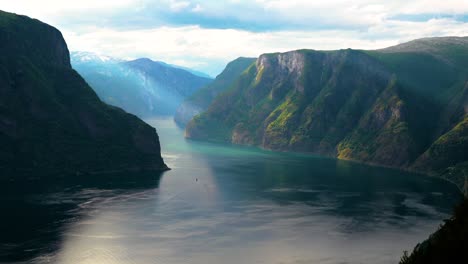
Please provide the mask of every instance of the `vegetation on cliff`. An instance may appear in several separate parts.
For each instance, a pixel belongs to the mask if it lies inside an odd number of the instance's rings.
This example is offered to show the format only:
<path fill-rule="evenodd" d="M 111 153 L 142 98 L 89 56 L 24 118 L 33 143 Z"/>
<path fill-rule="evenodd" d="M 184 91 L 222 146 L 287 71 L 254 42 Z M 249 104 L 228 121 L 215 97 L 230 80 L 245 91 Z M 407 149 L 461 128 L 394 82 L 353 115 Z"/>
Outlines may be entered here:
<path fill-rule="evenodd" d="M 156 130 L 134 116 L 100 101 L 93 91 L 80 76 L 71 68 L 68 48 L 60 32 L 56 29 L 37 20 L 0 11 L 0 145 L 0 169 L 2 178 L 16 175 L 7 172 L 13 170 L 37 172 L 42 171 L 54 171 L 80 173 L 90 173 L 129 170 L 162 170 L 167 168 L 161 157 L 159 139 Z"/>
<path fill-rule="evenodd" d="M 425 241 L 417 245 L 410 255 L 406 251 L 400 261 L 400 264 L 429 264 L 452 263 L 466 263 L 466 253 L 468 250 L 468 199 L 465 199 L 462 203 L 455 208 L 453 216 L 449 219 L 445 220 L 444 224 L 440 226 L 439 230 L 434 233 Z"/>
<path fill-rule="evenodd" d="M 190 138 L 259 146 L 271 150 L 308 152 L 373 164 L 409 169 L 431 174 L 440 174 L 466 167 L 467 155 L 467 142 L 466 117 L 468 109 L 468 38 L 448 37 L 423 39 L 380 50 L 369 51 L 351 50 L 325 51 L 303 50 L 261 55 L 258 60 L 232 82 L 228 89 L 217 97 L 205 112 L 193 118 L 187 126 L 186 135 Z"/>

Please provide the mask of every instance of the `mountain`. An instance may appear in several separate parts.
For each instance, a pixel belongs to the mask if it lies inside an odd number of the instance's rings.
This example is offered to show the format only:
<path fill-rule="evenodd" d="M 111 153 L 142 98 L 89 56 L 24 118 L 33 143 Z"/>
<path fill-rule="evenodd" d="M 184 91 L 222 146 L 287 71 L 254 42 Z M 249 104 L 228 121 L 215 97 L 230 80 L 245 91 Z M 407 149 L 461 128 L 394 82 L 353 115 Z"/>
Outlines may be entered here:
<path fill-rule="evenodd" d="M 229 63 L 228 64 L 221 74 L 219 74 L 213 82 L 205 86 L 197 91 L 183 102 L 177 110 L 174 119 L 177 124 L 183 127 L 196 115 L 206 110 L 208 107 L 218 94 L 228 89 L 235 79 L 255 61 L 255 58 L 245 58 L 241 57 Z"/>
<path fill-rule="evenodd" d="M 459 184 L 464 181 L 462 172 L 468 168 L 468 131 L 467 127 L 468 105 L 468 37 L 447 37 L 422 39 L 380 50 L 367 51 L 350 49 L 333 51 L 300 50 L 283 53 L 263 54 L 230 85 L 229 89 L 216 98 L 207 111 L 191 120 L 186 129 L 187 138 L 258 146 L 273 150 L 307 152 L 372 164 L 413 170 L 429 174 L 442 174 Z"/>
<path fill-rule="evenodd" d="M 120 109 L 101 102 L 95 93 L 77 72 L 72 69 L 67 46 L 60 32 L 56 29 L 35 19 L 0 11 L 0 145 L 0 178 L 18 175 L 7 171 L 32 172 L 37 176 L 41 171 L 74 173 L 72 174 L 146 170 L 157 171 L 167 169 L 160 154 L 160 143 L 156 130 L 133 115 L 127 113 Z"/>
<path fill-rule="evenodd" d="M 126 61 L 92 53 L 86 52 L 71 52 L 71 62 L 73 66 L 86 80 L 104 102 L 121 108 L 140 117 L 149 117 L 157 115 L 173 115 L 183 99 L 193 94 L 196 90 L 212 81 L 210 78 L 201 77 L 193 74 L 186 70 L 161 62 L 156 62 L 149 59 L 139 59 L 131 61 Z"/>
<path fill-rule="evenodd" d="M 203 72 L 186 67 L 178 65 L 173 64 L 169 64 L 161 61 L 154 61 L 160 64 L 166 65 L 171 67 L 181 69 L 189 72 L 193 74 L 194 75 L 201 77 L 207 78 L 209 79 L 213 79 L 211 76 Z"/>
<path fill-rule="evenodd" d="M 455 208 L 453 216 L 449 219 L 445 220 L 443 225 L 441 225 L 439 229 L 426 240 L 416 246 L 412 253 L 408 255 L 406 251 L 404 255 L 401 259 L 400 264 L 428 264 L 451 263 L 466 263 L 466 253 L 468 249 L 468 199 L 466 198 Z"/>
<path fill-rule="evenodd" d="M 197 76 L 185 70 L 179 68 L 175 68 L 164 63 L 156 62 L 146 58 L 143 58 L 126 62 L 124 64 L 133 69 L 137 70 L 145 75 L 146 78 L 150 78 L 158 84 L 165 85 L 173 89 L 179 94 L 185 97 L 192 95 L 196 90 L 212 81 L 212 79 Z"/>
<path fill-rule="evenodd" d="M 81 66 L 92 65 L 96 67 L 98 67 L 102 66 L 106 63 L 117 63 L 124 62 L 124 60 L 119 59 L 108 56 L 90 52 L 78 51 L 72 51 L 74 52 L 70 52 L 70 59 L 73 67 L 74 66 Z"/>

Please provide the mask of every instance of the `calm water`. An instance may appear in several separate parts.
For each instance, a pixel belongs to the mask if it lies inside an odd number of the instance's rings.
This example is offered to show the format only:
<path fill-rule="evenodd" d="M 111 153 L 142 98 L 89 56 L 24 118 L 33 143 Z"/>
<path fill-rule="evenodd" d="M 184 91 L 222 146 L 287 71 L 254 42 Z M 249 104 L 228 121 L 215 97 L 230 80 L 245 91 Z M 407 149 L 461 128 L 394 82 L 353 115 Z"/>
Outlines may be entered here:
<path fill-rule="evenodd" d="M 343 161 L 296 154 L 273 153 L 250 148 L 234 147 L 187 141 L 183 140 L 183 131 L 175 127 L 171 120 L 151 120 L 147 122 L 158 128 L 162 144 L 164 158 L 172 170 L 164 173 L 160 179 L 156 176 L 145 176 L 142 181 L 127 180 L 120 183 L 104 180 L 96 184 L 58 188 L 48 184 L 39 191 L 31 187 L 26 190 L 27 196 L 12 191 L 1 194 L 2 211 L 7 212 L 0 221 L 5 236 L 1 238 L 0 261 L 23 261 L 35 263 L 167 264 L 256 263 L 280 264 L 397 263 L 403 251 L 412 248 L 436 229 L 460 197 L 456 188 L 444 181 L 386 169 L 365 166 Z"/>

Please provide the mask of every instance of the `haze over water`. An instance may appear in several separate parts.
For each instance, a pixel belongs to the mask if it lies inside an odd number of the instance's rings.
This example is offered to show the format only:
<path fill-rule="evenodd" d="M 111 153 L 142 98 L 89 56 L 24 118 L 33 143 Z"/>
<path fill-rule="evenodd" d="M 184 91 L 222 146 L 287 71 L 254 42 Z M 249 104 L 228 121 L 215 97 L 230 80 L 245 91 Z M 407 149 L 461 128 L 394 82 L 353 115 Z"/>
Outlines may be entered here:
<path fill-rule="evenodd" d="M 130 263 L 147 264 L 268 263 L 280 264 L 390 263 L 397 263 L 404 250 L 410 250 L 419 242 L 428 237 L 451 212 L 460 195 L 455 187 L 441 180 L 382 168 L 371 167 L 349 162 L 306 155 L 268 152 L 253 148 L 219 145 L 184 140 L 182 130 L 176 127 L 170 119 L 156 120 L 147 121 L 157 128 L 161 141 L 164 160 L 173 170 L 164 173 L 158 184 L 143 186 L 120 188 L 99 187 L 52 190 L 26 197 L 33 204 L 45 206 L 52 204 L 77 204 L 71 209 L 60 207 L 67 220 L 57 217 L 56 221 L 64 223 L 60 228 L 51 223 L 47 228 L 60 230 L 56 239 L 51 239 L 45 247 L 54 248 L 29 261 L 36 263 L 90 263 L 117 264 Z M 42 248 L 44 242 L 38 239 L 36 245 L 30 241 L 30 247 Z"/>

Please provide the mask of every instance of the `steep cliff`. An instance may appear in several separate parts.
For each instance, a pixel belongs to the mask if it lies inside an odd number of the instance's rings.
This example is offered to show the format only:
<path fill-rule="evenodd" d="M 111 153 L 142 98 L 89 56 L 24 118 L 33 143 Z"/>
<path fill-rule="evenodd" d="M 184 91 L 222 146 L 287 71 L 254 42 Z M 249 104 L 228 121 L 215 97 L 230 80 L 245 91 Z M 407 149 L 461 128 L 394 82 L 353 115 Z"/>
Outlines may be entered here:
<path fill-rule="evenodd" d="M 194 116 L 199 114 L 207 109 L 213 100 L 221 93 L 229 88 L 236 78 L 252 64 L 256 60 L 253 58 L 248 58 L 240 57 L 228 64 L 221 74 L 219 74 L 213 82 L 198 90 L 191 96 L 186 99 L 177 110 L 174 119 L 177 124 L 184 127 Z"/>
<path fill-rule="evenodd" d="M 84 80 L 71 68 L 68 49 L 60 31 L 39 21 L 26 17 L 0 11 L 0 145 L 0 174 L 2 178 L 17 175 L 6 172 L 15 170 L 28 172 L 50 171 L 90 173 L 131 170 L 163 170 L 167 168 L 161 157 L 159 139 L 155 129 L 135 117 L 118 108 L 109 106 L 101 102 Z"/>
<path fill-rule="evenodd" d="M 188 138 L 258 146 L 273 150 L 309 152 L 368 163 L 415 170 L 431 174 L 441 174 L 450 167 L 452 171 L 466 166 L 468 147 L 467 143 L 466 116 L 468 109 L 466 97 L 468 78 L 468 38 L 449 37 L 418 40 L 381 50 L 369 51 L 350 50 L 326 51 L 301 50 L 284 53 L 264 54 L 232 83 L 229 89 L 216 98 L 207 111 L 191 120 L 185 132 Z"/>

